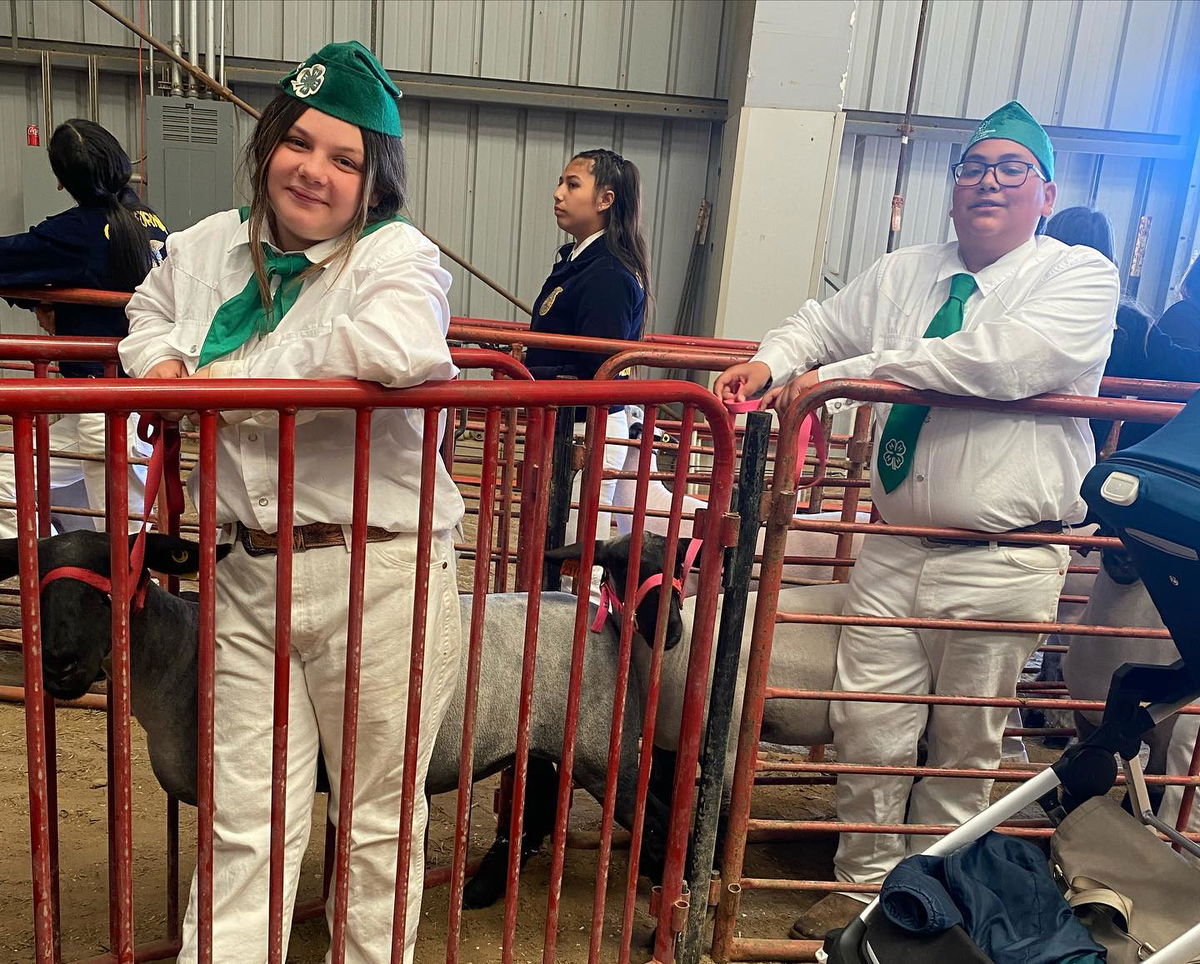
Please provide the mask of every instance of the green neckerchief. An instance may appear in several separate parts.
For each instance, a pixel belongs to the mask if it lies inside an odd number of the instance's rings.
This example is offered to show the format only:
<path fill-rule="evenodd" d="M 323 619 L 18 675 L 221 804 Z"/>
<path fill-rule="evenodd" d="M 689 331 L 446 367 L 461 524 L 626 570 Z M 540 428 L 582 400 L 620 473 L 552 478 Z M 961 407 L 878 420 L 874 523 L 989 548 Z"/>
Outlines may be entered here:
<path fill-rule="evenodd" d="M 244 344 L 254 335 L 272 332 L 295 303 L 303 286 L 299 276 L 313 265 L 305 254 L 277 254 L 268 244 L 262 242 L 268 285 L 277 277 L 281 279 L 274 295 L 269 315 L 264 309 L 256 277 L 252 273 L 244 289 L 237 295 L 222 304 L 215 314 L 204 341 L 197 364 L 198 369 L 231 353 Z M 407 221 L 402 216 L 375 222 L 365 227 L 359 236 L 360 240 L 387 224 Z M 249 215 L 249 207 L 241 207 L 238 212 L 244 224 Z"/>

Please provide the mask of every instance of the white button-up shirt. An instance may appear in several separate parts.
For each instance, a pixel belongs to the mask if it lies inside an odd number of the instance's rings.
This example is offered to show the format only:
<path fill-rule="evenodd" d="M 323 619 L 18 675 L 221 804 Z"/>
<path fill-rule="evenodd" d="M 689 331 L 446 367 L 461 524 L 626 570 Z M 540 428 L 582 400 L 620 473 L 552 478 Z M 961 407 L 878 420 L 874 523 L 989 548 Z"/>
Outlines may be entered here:
<path fill-rule="evenodd" d="M 1054 239 L 1037 236 L 974 275 L 978 289 L 966 302 L 962 331 L 941 339 L 922 337 L 931 320 L 948 297 L 952 275 L 965 272 L 956 243 L 916 246 L 886 255 L 824 303 L 810 301 L 780 327 L 766 334 L 754 359 L 769 365 L 776 384 L 818 367 L 821 380 L 844 378 L 890 379 L 918 389 L 1012 401 L 1048 392 L 1095 396 L 1110 347 L 1120 286 L 1115 266 L 1093 249 L 1067 246 Z M 889 494 L 878 487 L 871 493 L 883 517 L 892 524 L 946 525 L 1000 532 L 1046 520 L 1081 521 L 1087 511 L 1078 489 L 1095 458 L 1087 419 L 933 408 L 921 430 L 909 476 Z M 876 405 L 876 428 L 884 424 L 890 405 Z"/>
<path fill-rule="evenodd" d="M 356 243 L 347 265 L 327 267 L 305 281 L 297 300 L 272 333 L 256 337 L 211 366 L 214 378 L 357 378 L 396 388 L 457 376 L 445 339 L 450 315 L 447 296 L 452 276 L 440 265 L 438 249 L 410 225 L 399 223 L 382 227 Z M 247 226 L 233 210 L 211 216 L 168 239 L 166 262 L 152 270 L 128 303 L 129 335 L 120 342 L 121 363 L 133 376 L 142 377 L 159 361 L 178 358 L 193 373 L 216 309 L 243 290 L 253 273 Z M 278 526 L 278 416 L 273 411 L 228 415 L 217 438 L 217 520 L 274 532 Z M 355 420 L 353 411 L 302 412 L 297 416 L 294 523 L 351 523 Z M 368 523 L 394 531 L 414 532 L 418 527 L 423 411 L 385 408 L 372 415 Z M 435 480 L 433 530 L 451 530 L 463 517 L 463 501 L 439 458 Z M 312 246 L 304 253 L 315 264 L 337 247 L 337 239 Z"/>

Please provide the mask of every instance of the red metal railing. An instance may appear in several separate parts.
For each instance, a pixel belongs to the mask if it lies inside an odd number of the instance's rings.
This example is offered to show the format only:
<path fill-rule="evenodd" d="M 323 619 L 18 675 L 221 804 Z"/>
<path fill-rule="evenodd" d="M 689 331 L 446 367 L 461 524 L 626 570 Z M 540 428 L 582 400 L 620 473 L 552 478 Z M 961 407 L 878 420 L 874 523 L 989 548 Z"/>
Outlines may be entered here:
<path fill-rule="evenodd" d="M 784 415 L 763 555 L 763 564 L 748 666 L 729 821 L 718 886 L 719 896 L 712 952 L 716 961 L 811 960 L 821 943 L 742 936 L 736 932 L 744 890 L 876 892 L 877 886 L 827 881 L 771 879 L 744 876 L 744 866 L 748 840 L 787 839 L 801 834 L 838 832 L 942 835 L 950 827 L 845 823 L 825 821 L 751 819 L 751 795 L 756 776 L 763 771 L 816 775 L 862 774 L 942 777 L 1018 781 L 1029 779 L 1037 770 L 1014 769 L 995 771 L 866 766 L 844 759 L 835 764 L 815 760 L 792 764 L 758 763 L 758 745 L 765 699 L 845 700 L 921 704 L 1084 709 L 1102 709 L 1102 702 L 1076 700 L 864 693 L 790 688 L 768 685 L 767 674 L 776 622 L 872 625 L 936 629 L 957 628 L 1038 634 L 1056 632 L 1084 636 L 1135 636 L 1166 639 L 1167 631 L 1136 627 L 1109 627 L 1061 623 L 1024 623 L 982 620 L 901 619 L 777 612 L 784 543 L 788 530 L 810 528 L 842 533 L 867 531 L 934 538 L 979 536 L 962 530 L 929 527 L 807 521 L 790 517 L 796 496 L 795 429 L 806 414 L 830 398 L 1073 416 L 1164 422 L 1181 408 L 1178 404 L 1048 395 L 1020 402 L 1004 403 L 919 392 L 895 384 L 855 380 L 838 380 L 820 383 Z M 1062 535 L 1006 534 L 1005 541 L 1095 546 L 1120 544 L 1116 539 Z M 1046 824 L 1010 822 L 1003 832 L 1043 837 L 1051 832 Z M 1194 764 L 1188 776 L 1149 778 L 1151 782 L 1196 787 L 1198 767 Z M 1180 386 L 1141 384 L 1139 392 L 1177 397 L 1185 390 Z M 1189 811 L 1181 809 L 1180 830 L 1185 827 Z M 1200 712 L 1200 707 L 1190 707 L 1184 712 Z M 1200 765 L 1200 751 L 1191 762 Z"/>
<path fill-rule="evenodd" d="M 45 737 L 46 701 L 41 699 L 40 634 L 34 516 L 33 420 L 45 412 L 106 411 L 111 438 L 119 445 L 127 411 L 195 410 L 200 413 L 199 459 L 201 556 L 198 873 L 201 960 L 208 958 L 212 927 L 213 840 L 212 836 L 215 612 L 214 604 L 216 507 L 215 444 L 218 411 L 251 407 L 280 413 L 281 470 L 292 460 L 294 414 L 302 408 L 356 410 L 358 451 L 369 443 L 370 411 L 398 406 L 424 410 L 426 431 L 422 475 L 428 483 L 438 454 L 436 426 L 442 410 L 469 407 L 486 411 L 491 428 L 483 447 L 490 452 L 498 439 L 498 412 L 516 406 L 531 412 L 523 492 L 536 494 L 525 515 L 529 546 L 538 546 L 545 505 L 546 433 L 535 432 L 557 405 L 676 404 L 704 414 L 714 426 L 710 507 L 701 529 L 707 541 L 720 546 L 733 466 L 733 435 L 716 427 L 722 410 L 712 395 L 689 383 L 636 382 L 576 384 L 464 382 L 431 385 L 395 392 L 355 383 L 261 382 L 98 381 L 44 385 L 16 379 L 0 385 L 0 410 L 12 413 L 16 438 L 26 680 L 32 699 L 27 703 L 36 961 L 58 961 L 53 830 L 56 814 L 47 790 L 54 757 Z M 711 552 L 701 562 L 700 581 L 708 586 L 693 618 L 691 666 L 683 712 L 683 733 L 662 887 L 659 944 L 669 953 L 682 894 L 682 874 L 715 608 L 721 552 Z M 129 615 L 118 606 L 113 618 L 113 912 L 111 960 L 127 961 L 174 954 L 174 938 L 138 946 L 134 939 L 129 791 Z M 529 594 L 526 659 L 519 738 L 527 746 L 541 561 L 536 549 L 521 568 Z M 342 780 L 351 778 L 355 741 L 353 723 L 358 691 L 355 651 L 361 632 L 361 610 L 351 609 Z M 365 547 L 365 463 L 357 462 L 354 495 L 350 600 L 361 603 L 361 578 Z M 336 841 L 333 877 L 334 960 L 340 959 L 344 928 L 337 923 L 344 907 L 350 812 L 343 812 Z M 452 873 L 456 899 L 466 871 L 466 806 L 460 801 Z M 414 637 L 408 747 L 411 759 L 421 676 L 420 640 Z M 560 816 L 554 837 L 556 855 L 551 882 L 551 911 L 561 889 L 566 816 Z M 281 880 L 277 870 L 272 874 L 270 912 L 275 953 L 281 948 Z M 123 592 L 125 539 L 113 540 L 114 595 Z M 507 913 L 500 958 L 508 961 L 514 955 L 515 913 Z M 291 617 L 286 592 L 277 596 L 278 632 L 284 638 Z M 126 456 L 120 447 L 110 451 L 110 479 L 124 478 Z M 402 814 L 408 816 L 416 790 L 411 762 L 406 772 Z M 431 504 L 424 504 L 420 553 L 428 563 Z M 484 552 L 475 561 L 476 602 L 485 603 Z M 284 585 L 291 560 L 290 541 L 282 539 L 277 572 Z M 594 528 L 595 490 L 584 491 L 584 526 Z M 556 921 L 553 912 L 547 914 L 546 959 L 553 959 Z M 119 483 L 111 488 L 110 530 L 124 494 Z M 612 788 L 618 760 L 610 759 L 605 813 L 612 814 Z M 283 757 L 276 748 L 273 782 L 286 780 Z M 588 618 L 586 593 L 576 605 L 577 628 Z M 611 823 L 601 827 L 601 854 L 611 848 Z M 624 691 L 614 691 L 614 720 L 622 719 Z M 636 871 L 632 870 L 624 905 L 628 920 Z M 285 495 L 278 524 L 286 530 L 291 524 Z M 479 630 L 473 627 L 471 661 L 478 659 Z M 400 867 L 406 867 L 407 834 L 401 833 Z M 403 939 L 403 915 L 398 913 L 394 941 Z M 581 657 L 585 634 L 571 645 L 576 657 Z M 517 789 L 522 785 L 523 753 L 518 753 Z M 621 645 L 632 646 L 631 627 L 625 626 Z M 569 726 L 562 754 L 570 760 Z M 570 787 L 569 763 L 559 788 Z M 599 919 L 604 920 L 602 895 L 597 892 Z M 520 806 L 514 806 L 515 830 L 519 830 Z M 507 898 L 515 909 L 515 886 Z M 418 611 L 413 625 L 425 626 Z M 288 489 L 285 469 L 280 493 Z"/>

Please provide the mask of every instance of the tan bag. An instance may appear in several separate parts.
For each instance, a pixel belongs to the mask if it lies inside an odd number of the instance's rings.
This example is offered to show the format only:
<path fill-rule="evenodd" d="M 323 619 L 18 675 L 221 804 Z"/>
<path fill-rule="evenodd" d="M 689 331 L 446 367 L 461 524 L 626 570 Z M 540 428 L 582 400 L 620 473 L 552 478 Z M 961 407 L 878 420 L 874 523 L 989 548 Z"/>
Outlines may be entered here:
<path fill-rule="evenodd" d="M 1064 888 L 1067 901 L 1098 942 L 1107 947 L 1109 964 L 1137 964 L 1200 922 L 1200 868 L 1177 853 L 1151 830 L 1105 795 L 1088 800 L 1064 819 L 1050 841 L 1054 874 Z"/>

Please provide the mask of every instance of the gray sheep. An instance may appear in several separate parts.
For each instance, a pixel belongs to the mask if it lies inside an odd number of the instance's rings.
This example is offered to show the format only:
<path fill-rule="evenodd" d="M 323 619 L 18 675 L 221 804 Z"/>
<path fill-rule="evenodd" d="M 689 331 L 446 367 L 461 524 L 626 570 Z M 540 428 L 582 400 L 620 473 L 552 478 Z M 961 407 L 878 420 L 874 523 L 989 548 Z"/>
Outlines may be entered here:
<path fill-rule="evenodd" d="M 151 582 L 143 609 L 131 617 L 131 711 L 145 730 L 153 773 L 163 789 L 189 804 L 196 803 L 198 604 L 172 595 Z M 535 853 L 552 828 L 557 781 L 551 764 L 560 758 L 577 597 L 562 593 L 543 593 L 541 601 L 535 695 L 530 735 L 531 781 L 554 782 L 550 794 L 528 793 L 521 861 Z M 476 782 L 513 763 L 527 602 L 525 594 L 488 595 L 473 765 Z M 46 586 L 41 595 L 43 673 L 47 690 L 58 699 L 78 698 L 97 677 L 111 648 L 109 599 L 97 589 L 75 579 L 59 579 Z M 574 769 L 574 780 L 598 800 L 603 799 L 616 672 L 617 634 L 610 622 L 586 644 Z M 473 599 L 465 594 L 461 598 L 464 632 L 459 690 L 453 698 L 435 746 L 425 789 L 429 795 L 457 789 L 465 697 L 467 636 Z M 40 574 L 61 566 L 76 566 L 109 575 L 109 544 L 106 534 L 78 531 L 39 541 Z M 632 688 L 626 703 L 616 805 L 616 820 L 629 828 L 634 813 L 641 698 Z M 466 907 L 485 907 L 504 894 L 507 835 L 503 828 L 465 894 Z M 146 566 L 163 573 L 184 574 L 198 569 L 199 551 L 196 543 L 152 533 L 147 537 Z M 660 874 L 667 804 L 650 794 L 641 867 L 650 877 Z M 0 540 L 0 579 L 18 572 L 16 539 Z M 658 612 L 656 598 L 647 600 L 641 611 L 642 625 L 653 625 Z M 676 641 L 682 628 L 677 605 L 672 605 L 671 631 Z M 620 545 L 604 557 L 611 566 Z"/>

